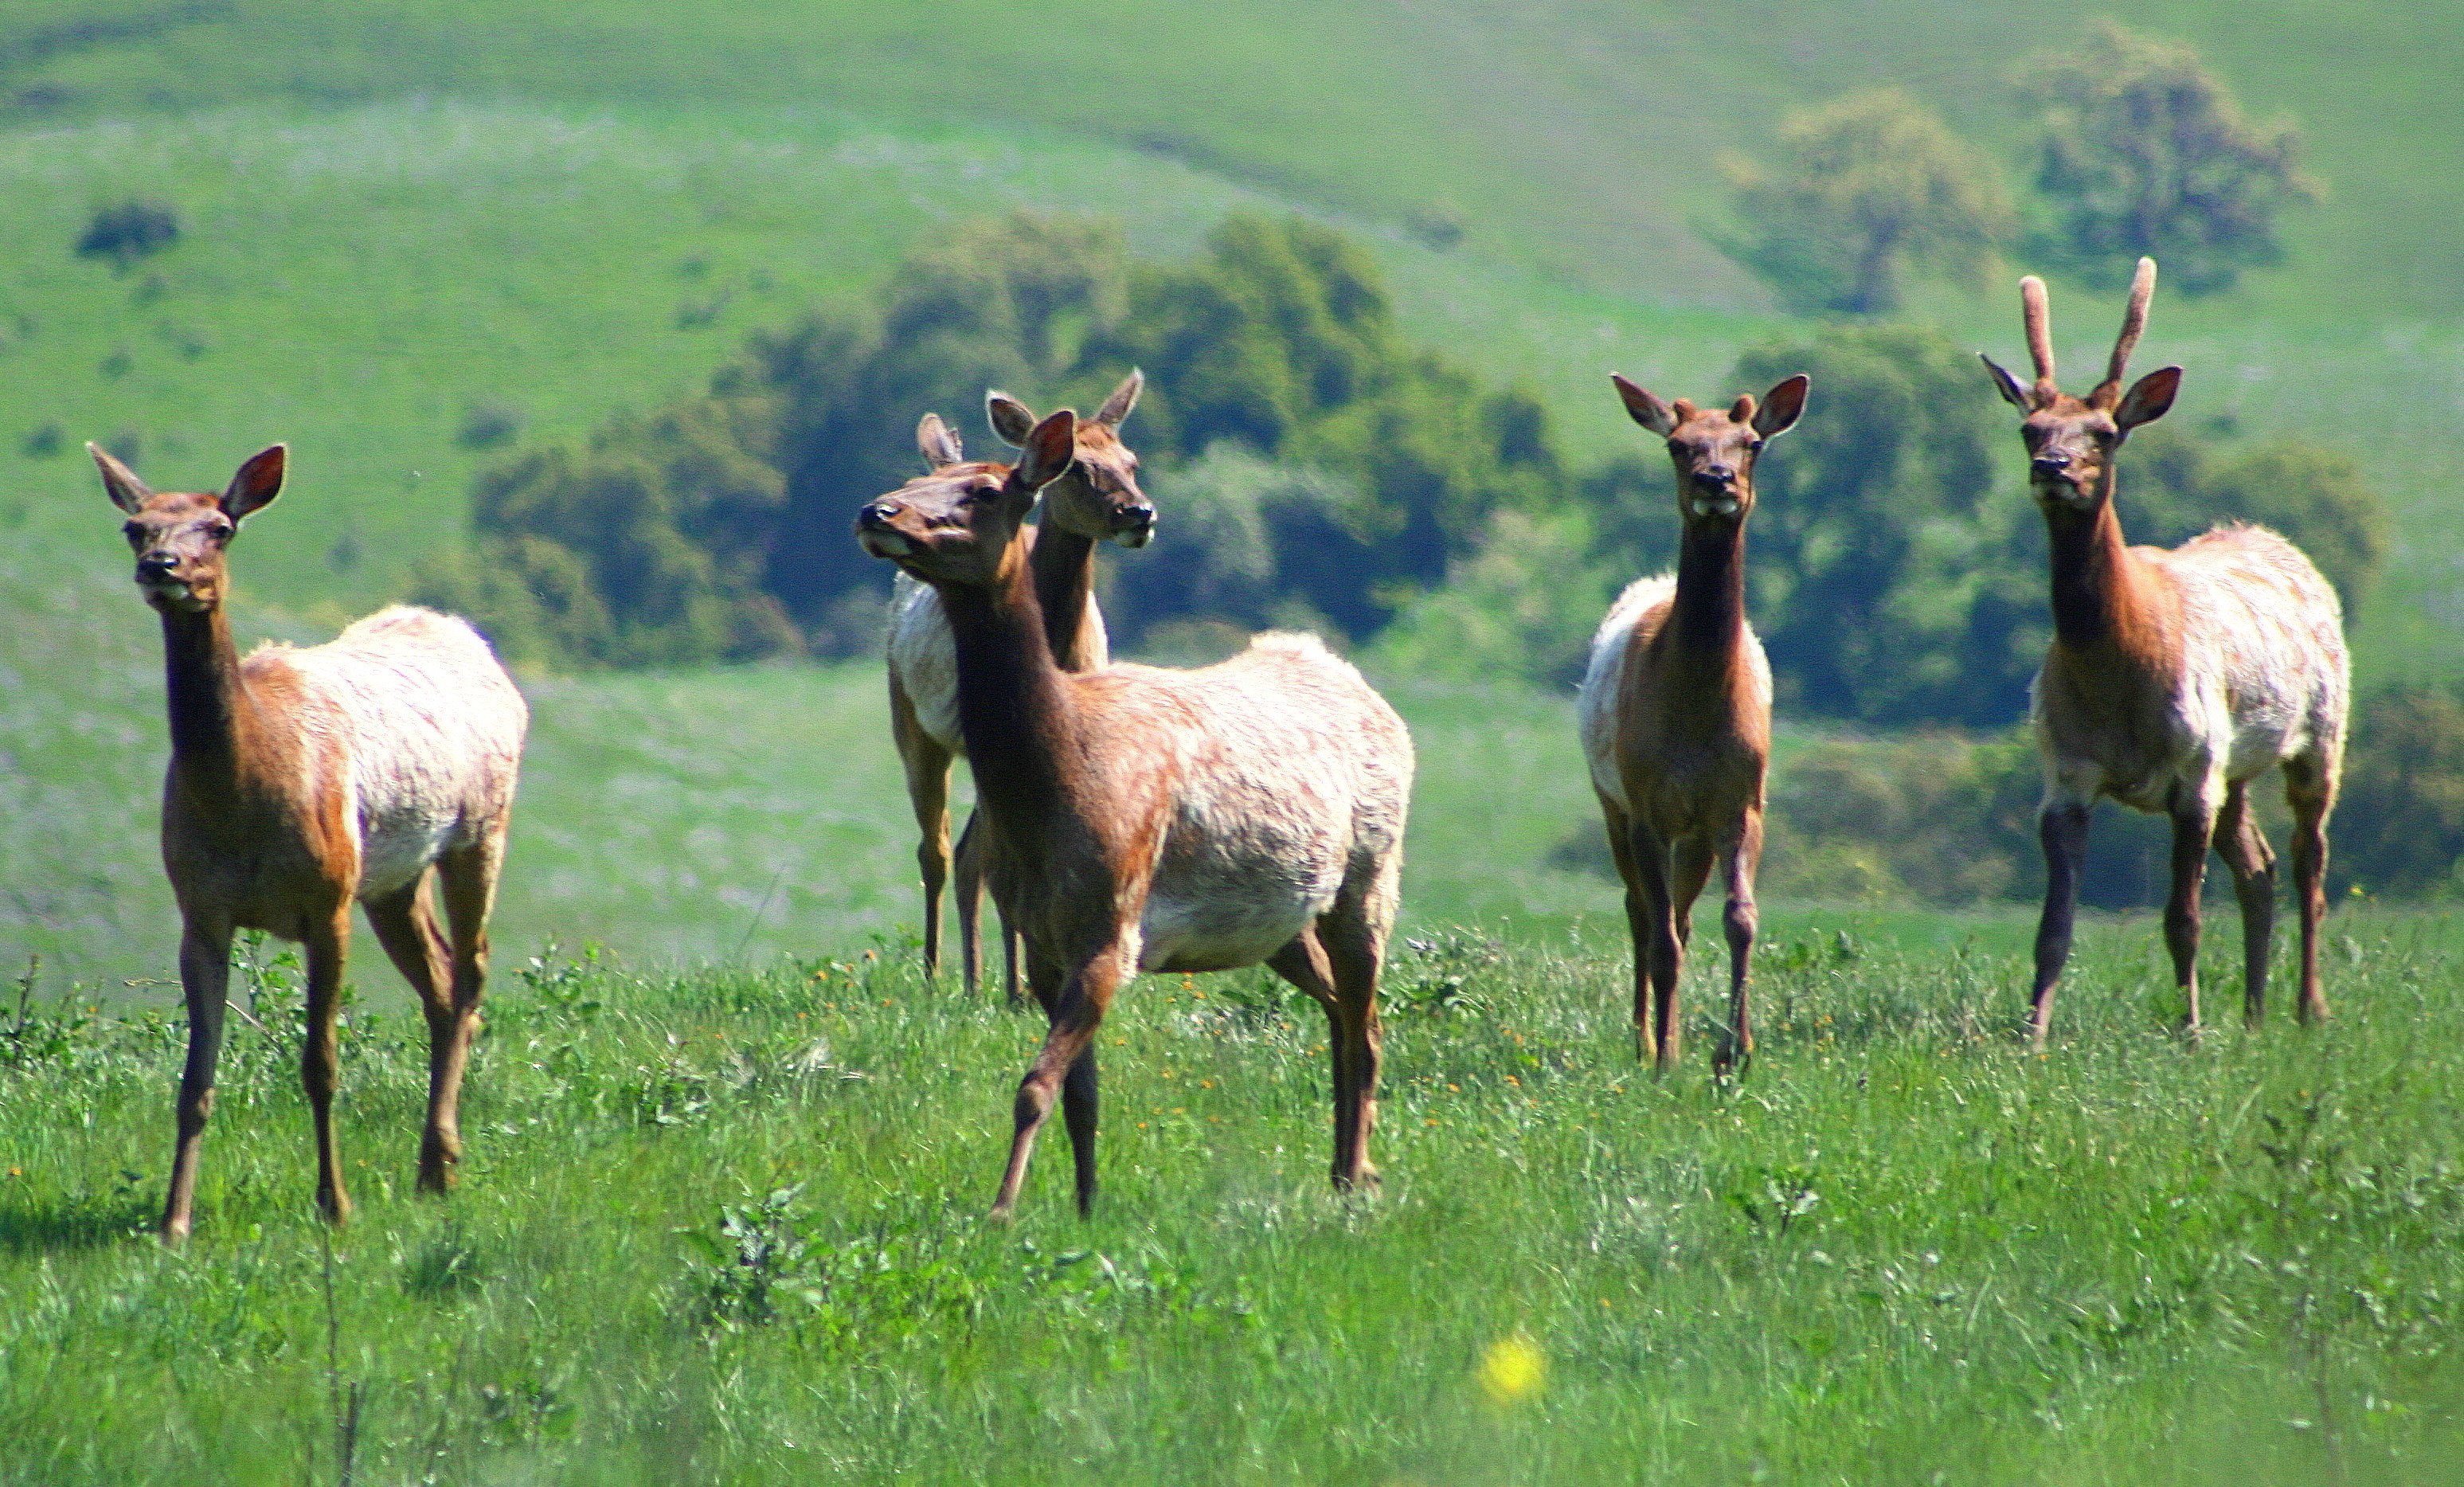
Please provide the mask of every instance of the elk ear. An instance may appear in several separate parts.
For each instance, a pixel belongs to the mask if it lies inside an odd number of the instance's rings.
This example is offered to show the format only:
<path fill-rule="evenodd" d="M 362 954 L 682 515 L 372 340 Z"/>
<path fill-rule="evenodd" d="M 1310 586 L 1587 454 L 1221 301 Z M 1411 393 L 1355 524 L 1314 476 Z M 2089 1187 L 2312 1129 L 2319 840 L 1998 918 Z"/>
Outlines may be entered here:
<path fill-rule="evenodd" d="M 1650 432 L 1662 435 L 1670 434 L 1677 426 L 1678 419 L 1671 406 L 1647 390 L 1613 372 L 1612 379 L 1621 399 L 1634 421 Z"/>
<path fill-rule="evenodd" d="M 1075 456 L 1076 415 L 1071 410 L 1062 409 L 1036 425 L 1022 442 L 1023 455 L 1013 474 L 1017 482 L 1029 492 L 1039 490 L 1066 473 Z"/>
<path fill-rule="evenodd" d="M 1980 360 L 1988 369 L 2004 400 L 2024 412 L 2034 411 L 2030 397 L 2010 372 L 1983 353 L 1979 353 Z"/>
<path fill-rule="evenodd" d="M 1751 427 L 1756 434 L 1765 439 L 1773 438 L 1793 427 L 1802 413 L 1810 388 L 1810 380 L 1805 374 L 1796 374 L 1775 385 L 1765 396 L 1751 419 Z"/>
<path fill-rule="evenodd" d="M 1009 394 L 996 389 L 986 393 L 986 409 L 988 420 L 998 436 L 1014 449 L 1023 446 L 1037 420 L 1031 410 Z"/>
<path fill-rule="evenodd" d="M 235 522 L 271 502 L 281 490 L 287 467 L 287 445 L 276 443 L 250 457 L 237 471 L 220 499 L 222 511 Z"/>
<path fill-rule="evenodd" d="M 961 442 L 956 432 L 936 413 L 927 412 L 919 422 L 916 436 L 919 452 L 930 467 L 935 469 L 961 462 L 963 457 Z"/>
<path fill-rule="evenodd" d="M 2168 366 L 2148 373 L 2132 386 L 2115 410 L 2114 417 L 2118 429 L 2124 433 L 2138 426 L 2157 420 L 2168 411 L 2176 397 L 2183 370 L 2179 366 Z"/>
<path fill-rule="evenodd" d="M 1142 369 L 1134 368 L 1108 397 L 1093 416 L 1093 421 L 1115 429 L 1123 423 L 1135 408 L 1143 387 Z"/>
<path fill-rule="evenodd" d="M 107 497 L 121 509 L 131 514 L 138 512 L 154 494 L 127 466 L 90 441 L 85 447 L 99 467 Z"/>

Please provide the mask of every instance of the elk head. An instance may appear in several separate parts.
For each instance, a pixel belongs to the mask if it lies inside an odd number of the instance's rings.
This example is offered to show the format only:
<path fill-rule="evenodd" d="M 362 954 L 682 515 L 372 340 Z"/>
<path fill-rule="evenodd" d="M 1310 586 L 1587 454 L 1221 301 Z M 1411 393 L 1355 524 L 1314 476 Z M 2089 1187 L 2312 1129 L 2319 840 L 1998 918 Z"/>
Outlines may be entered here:
<path fill-rule="evenodd" d="M 1045 521 L 1057 529 L 1096 542 L 1111 541 L 1126 548 L 1143 547 L 1152 539 L 1157 515 L 1137 483 L 1138 458 L 1119 437 L 1118 429 L 1134 408 L 1143 387 L 1142 372 L 1133 368 L 1090 418 L 1077 421 L 1075 457 L 1069 469 L 1044 495 Z M 987 415 L 995 432 L 1013 448 L 1023 448 L 1038 420 L 1029 408 L 1002 391 L 987 392 Z"/>
<path fill-rule="evenodd" d="M 2177 394 L 2183 368 L 2170 365 L 2144 376 L 2124 393 L 2121 381 L 2144 327 L 2157 275 L 2154 259 L 2143 256 L 2138 264 L 2120 334 L 2111 354 L 2105 377 L 2083 400 L 2061 392 L 2057 386 L 2046 289 L 2042 279 L 2031 275 L 2020 281 L 2023 316 L 2035 379 L 2024 388 L 2009 371 L 1980 353 L 2002 397 L 2023 413 L 2022 437 L 2030 456 L 2030 484 L 2040 504 L 2050 511 L 2092 512 L 2111 498 L 2115 454 L 2132 429 L 2164 416 Z"/>
<path fill-rule="evenodd" d="M 1699 525 L 1734 526 L 1741 523 L 1753 508 L 1753 466 L 1766 442 L 1790 429 L 1801 414 L 1811 383 L 1804 374 L 1793 375 L 1776 385 L 1759 401 L 1751 394 L 1741 395 L 1728 410 L 1701 411 L 1686 398 L 1670 403 L 1614 373 L 1612 379 L 1632 418 L 1641 427 L 1665 438 L 1677 477 L 1681 516 L 1689 530 Z"/>
<path fill-rule="evenodd" d="M 121 528 L 136 557 L 135 581 L 151 606 L 164 612 L 207 613 L 221 605 L 227 590 L 227 548 L 242 519 L 275 499 L 285 478 L 287 446 L 275 444 L 246 460 L 222 495 L 152 492 L 127 466 L 91 442 L 86 447 L 99 467 L 107 496 L 128 518 Z"/>
<path fill-rule="evenodd" d="M 1018 465 L 959 461 L 957 440 L 937 414 L 927 414 L 918 428 L 918 443 L 936 468 L 862 507 L 854 528 L 860 544 L 871 555 L 892 561 L 917 578 L 927 582 L 986 588 L 1004 581 L 1019 559 L 1017 535 L 1040 490 L 1059 478 L 1074 459 L 1075 414 L 1065 408 L 1029 429 Z"/>

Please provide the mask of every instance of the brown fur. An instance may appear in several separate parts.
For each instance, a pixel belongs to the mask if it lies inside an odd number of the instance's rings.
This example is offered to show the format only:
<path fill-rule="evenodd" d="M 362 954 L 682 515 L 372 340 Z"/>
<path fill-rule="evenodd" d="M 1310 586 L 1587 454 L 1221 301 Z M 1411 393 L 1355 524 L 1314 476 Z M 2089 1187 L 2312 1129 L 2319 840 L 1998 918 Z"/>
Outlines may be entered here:
<path fill-rule="evenodd" d="M 222 497 L 149 491 L 119 461 L 94 450 L 107 492 L 125 513 L 140 583 L 163 622 L 172 745 L 162 815 L 162 855 L 184 919 L 179 963 L 189 1020 L 189 1045 L 179 1096 L 173 1169 L 160 1232 L 171 1243 L 190 1232 L 203 1131 L 210 1114 L 234 931 L 253 927 L 305 945 L 309 1024 L 301 1069 L 317 1132 L 319 1207 L 337 1223 L 350 1212 L 331 1119 L 339 1058 L 337 1023 L 354 899 L 363 899 L 381 942 L 421 997 L 430 1027 L 430 1099 L 420 1157 L 420 1188 L 442 1193 L 459 1158 L 458 1094 L 484 985 L 487 916 L 502 847 L 524 712 L 518 694 L 468 628 L 422 610 L 390 610 L 352 627 L 335 645 L 303 652 L 276 646 L 238 657 L 223 602 L 228 588 L 227 547 L 241 520 L 275 497 L 287 456 L 277 445 L 248 461 Z M 439 692 L 459 685 L 483 722 L 410 742 L 403 751 L 369 750 L 363 728 L 438 711 Z M 429 905 L 429 877 L 442 877 L 452 932 L 450 944 Z M 417 694 L 395 708 L 381 694 L 390 681 Z M 493 746 L 474 753 L 466 744 L 483 735 Z"/>
<path fill-rule="evenodd" d="M 1713 1062 L 1723 1071 L 1743 1065 L 1753 1046 L 1747 986 L 1757 919 L 1752 887 L 1761 851 L 1771 701 L 1769 665 L 1746 620 L 1744 595 L 1745 524 L 1755 501 L 1751 475 L 1762 445 L 1794 423 L 1808 389 L 1801 375 L 1774 387 L 1764 404 L 1743 395 L 1725 412 L 1701 412 L 1686 399 L 1668 404 L 1619 377 L 1615 384 L 1636 422 L 1668 440 L 1683 527 L 1680 566 L 1674 584 L 1645 579 L 1627 589 L 1597 634 L 1580 702 L 1584 740 L 1614 857 L 1623 879 L 1635 957 L 1635 1013 L 1639 1054 L 1666 1070 L 1679 1060 L 1682 1033 L 1679 992 L 1693 904 L 1717 862 L 1726 867 L 1726 933 L 1731 951 L 1729 1014 Z"/>
<path fill-rule="evenodd" d="M 1111 393 L 1095 418 L 1079 422 L 1075 456 L 1069 470 L 1044 495 L 1045 521 L 1026 530 L 1031 567 L 1053 654 L 1065 670 L 1090 671 L 1109 663 L 1109 642 L 1092 591 L 1098 541 L 1143 545 L 1154 530 L 1155 511 L 1136 481 L 1137 456 L 1118 435 L 1118 425 L 1133 412 L 1143 386 L 1143 373 L 1133 369 Z M 893 640 L 890 683 L 893 743 L 900 755 L 919 832 L 918 861 L 925 891 L 924 951 L 928 974 L 936 973 L 941 959 L 941 888 L 952 877 L 948 780 L 958 740 L 937 734 L 921 717 Z M 979 919 L 984 854 L 973 821 L 957 844 L 955 889 L 964 984 L 972 993 L 980 982 Z M 1009 467 L 962 461 L 960 440 L 937 415 L 927 415 L 918 431 L 919 449 L 935 470 L 979 474 Z M 987 414 L 997 433 L 1015 446 L 1037 422 L 1030 410 L 1003 392 L 987 394 Z M 1002 932 L 1007 997 L 1014 1005 L 1020 998 L 1020 959 L 1016 936 L 1005 927 Z"/>
<path fill-rule="evenodd" d="M 2281 764 L 2296 821 L 2294 850 L 2302 940 L 2301 1018 L 2326 1015 L 2315 947 L 2324 906 L 2325 824 L 2340 772 L 2350 677 L 2338 602 L 2312 564 L 2276 534 L 2250 527 L 2221 527 L 2172 550 L 2126 546 L 2114 504 L 2117 454 L 2132 429 L 2165 415 L 2177 394 L 2182 368 L 2167 366 L 2122 390 L 2128 359 L 2144 329 L 2155 281 L 2154 261 L 2142 258 L 2104 379 L 2082 400 L 2057 389 L 2044 284 L 2022 280 L 2023 318 L 2036 375 L 2029 388 L 1986 358 L 2000 394 L 2021 411 L 2033 488 L 2048 525 L 2055 638 L 2034 690 L 2033 715 L 2049 779 L 2040 830 L 2049 868 L 2030 1016 L 2031 1037 L 2040 1045 L 2048 1032 L 2053 994 L 2069 950 L 2090 805 L 2101 795 L 2174 819 L 2167 936 L 2190 1031 L 2200 1026 L 2196 966 L 2205 858 L 2212 848 L 2233 875 L 2244 923 L 2245 1019 L 2255 1026 L 2262 1014 L 2274 906 L 2273 854 L 2247 808 L 2246 786 L 2263 768 Z"/>
<path fill-rule="evenodd" d="M 867 505 L 857 524 L 862 544 L 936 588 L 957 645 L 960 714 L 979 785 L 995 899 L 1024 936 L 1030 984 L 1052 1027 L 1018 1095 L 1011 1152 L 994 1212 L 1013 1209 L 1036 1135 L 1058 1098 L 1071 1137 L 1081 1211 L 1093 1201 L 1096 1104 L 1094 1033 L 1118 986 L 1140 969 L 1211 971 L 1265 962 L 1321 1003 L 1330 1017 L 1337 1122 L 1332 1178 L 1346 1187 L 1375 1176 L 1367 1161 L 1378 1055 L 1375 982 L 1395 904 L 1411 757 L 1402 723 L 1353 671 L 1304 637 L 1262 637 L 1241 657 L 1192 673 L 1125 666 L 1084 675 L 1061 671 L 1050 655 L 1019 526 L 1036 490 L 1068 462 L 1072 416 L 1064 411 L 1034 428 L 1017 470 L 953 480 L 940 472 Z"/>

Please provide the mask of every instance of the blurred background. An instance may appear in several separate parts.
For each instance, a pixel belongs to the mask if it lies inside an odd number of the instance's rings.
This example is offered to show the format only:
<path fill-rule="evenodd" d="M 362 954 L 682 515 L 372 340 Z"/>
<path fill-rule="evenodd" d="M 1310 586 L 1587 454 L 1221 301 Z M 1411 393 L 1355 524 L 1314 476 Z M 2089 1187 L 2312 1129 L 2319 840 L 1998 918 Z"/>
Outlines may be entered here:
<path fill-rule="evenodd" d="M 2135 541 L 2174 543 L 2225 517 L 2269 522 L 2305 545 L 2344 594 L 2364 695 L 2338 842 L 2338 891 L 2395 900 L 2452 898 L 2464 841 L 2464 152 L 2453 113 L 2464 11 L 2158 1 L 2117 22 L 1995 0 L 1877 7 L 1349 0 L 1242 5 L 739 4 L 721 9 L 418 0 L 375 10 L 297 0 L 13 0 L 0 27 L 0 953 L 89 980 L 166 975 L 175 929 L 151 838 L 164 743 L 158 639 L 81 443 L 103 442 L 159 488 L 217 488 L 253 449 L 288 440 L 293 481 L 234 549 L 242 633 L 311 642 L 381 603 L 414 598 L 472 613 L 518 667 L 537 713 L 497 943 L 525 955 L 552 935 L 647 961 L 905 944 L 918 898 L 876 652 L 889 573 L 847 538 L 853 507 L 915 470 L 914 421 L 936 409 L 989 456 L 983 389 L 1087 409 L 1134 365 L 1150 381 L 1126 433 L 1163 517 L 1154 547 L 1106 556 L 1106 603 L 1126 654 L 1196 663 L 1268 624 L 1320 630 L 1394 693 L 1421 746 L 1407 915 L 1543 935 L 1616 903 L 1569 707 L 1590 632 L 1618 585 L 1670 562 L 1676 520 L 1665 458 L 1617 405 L 1606 373 L 1705 402 L 1811 372 L 1813 411 L 1763 461 L 1751 603 L 1778 671 L 1783 725 L 1764 897 L 1781 905 L 2016 937 L 2036 886 L 2034 756 L 2015 727 L 2046 633 L 2041 540 L 2013 429 L 1973 354 L 2025 366 L 2013 281 L 2046 274 L 2068 384 L 2094 382 L 2139 253 L 2164 267 L 2139 369 L 2186 365 L 2182 402 L 2125 455 L 2120 508 Z M 2162 843 L 2107 811 L 2089 899 L 2114 910 L 2150 901 Z"/>

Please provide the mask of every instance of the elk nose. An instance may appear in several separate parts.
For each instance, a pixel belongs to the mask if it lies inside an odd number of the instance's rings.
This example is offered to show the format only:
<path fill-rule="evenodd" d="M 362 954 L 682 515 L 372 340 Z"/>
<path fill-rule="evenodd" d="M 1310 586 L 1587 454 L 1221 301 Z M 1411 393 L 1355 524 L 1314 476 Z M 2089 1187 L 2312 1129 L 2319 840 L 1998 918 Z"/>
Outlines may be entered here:
<path fill-rule="evenodd" d="M 1697 472 L 1697 479 L 1703 483 L 1725 488 L 1734 483 L 1735 471 L 1727 465 L 1711 465 L 1704 467 Z"/>
<path fill-rule="evenodd" d="M 158 579 L 171 576 L 179 563 L 175 555 L 162 551 L 149 551 L 141 557 L 137 566 L 138 576 L 142 579 Z"/>
<path fill-rule="evenodd" d="M 1155 509 L 1150 504 L 1141 502 L 1125 508 L 1124 517 L 1129 523 L 1137 527 L 1152 527 L 1157 519 Z"/>
<path fill-rule="evenodd" d="M 2058 475 L 2064 473 L 2071 464 L 2071 458 L 2067 454 L 2057 451 L 2050 451 L 2034 456 L 2031 467 L 2036 472 L 2048 475 Z"/>
<path fill-rule="evenodd" d="M 865 506 L 860 514 L 863 521 L 871 524 L 887 524 L 903 510 L 900 503 L 889 500 L 880 500 Z"/>

